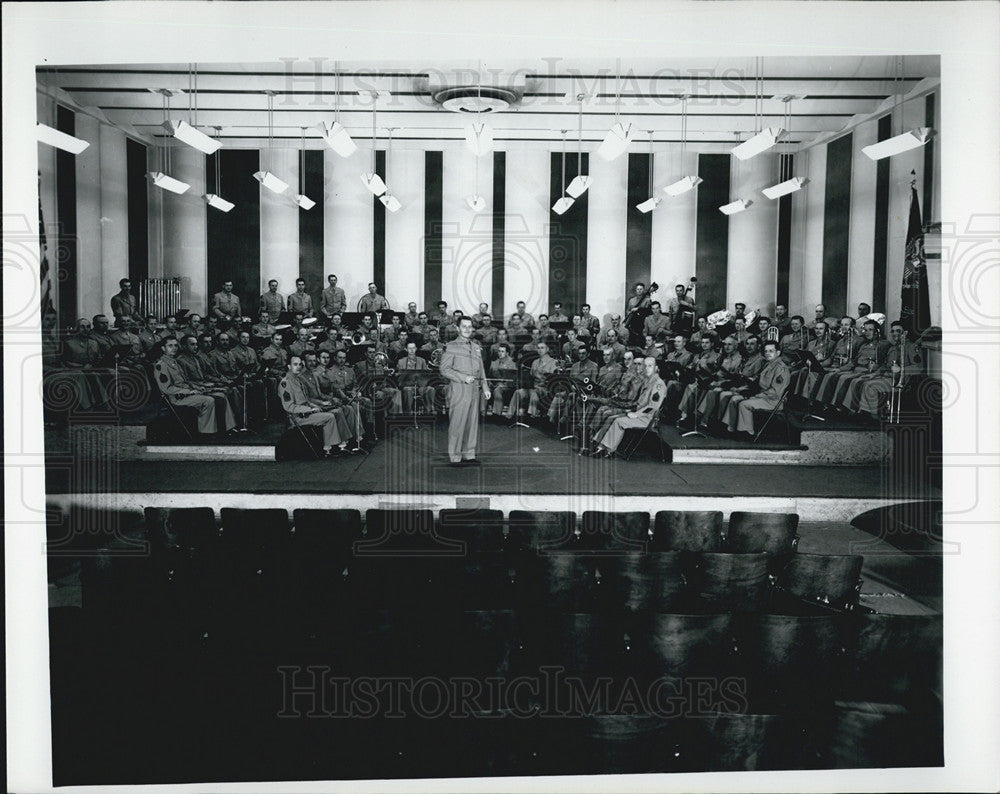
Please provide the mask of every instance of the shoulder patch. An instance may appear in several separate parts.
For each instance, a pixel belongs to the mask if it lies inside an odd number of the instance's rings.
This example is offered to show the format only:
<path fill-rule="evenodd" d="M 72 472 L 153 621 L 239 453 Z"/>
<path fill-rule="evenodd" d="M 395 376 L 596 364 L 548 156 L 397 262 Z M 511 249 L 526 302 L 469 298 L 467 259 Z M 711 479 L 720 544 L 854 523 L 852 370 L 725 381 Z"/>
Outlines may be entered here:
<path fill-rule="evenodd" d="M 660 399 L 660 394 L 657 390 L 652 396 L 652 401 L 657 403 Z"/>
<path fill-rule="evenodd" d="M 779 384 L 783 383 L 783 379 L 784 380 L 782 375 L 777 375 L 775 383 Z"/>

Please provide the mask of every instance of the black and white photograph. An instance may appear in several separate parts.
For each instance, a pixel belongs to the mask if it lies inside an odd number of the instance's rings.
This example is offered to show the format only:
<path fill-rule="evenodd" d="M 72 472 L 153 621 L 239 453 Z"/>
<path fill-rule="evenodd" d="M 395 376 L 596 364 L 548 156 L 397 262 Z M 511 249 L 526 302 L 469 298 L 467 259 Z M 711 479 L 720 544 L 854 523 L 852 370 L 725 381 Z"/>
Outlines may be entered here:
<path fill-rule="evenodd" d="M 8 791 L 240 790 L 729 791 L 997 790 L 997 657 L 1000 286 L 1000 12 L 987 3 L 587 3 L 401 2 L 4 4 L 4 389 Z"/>

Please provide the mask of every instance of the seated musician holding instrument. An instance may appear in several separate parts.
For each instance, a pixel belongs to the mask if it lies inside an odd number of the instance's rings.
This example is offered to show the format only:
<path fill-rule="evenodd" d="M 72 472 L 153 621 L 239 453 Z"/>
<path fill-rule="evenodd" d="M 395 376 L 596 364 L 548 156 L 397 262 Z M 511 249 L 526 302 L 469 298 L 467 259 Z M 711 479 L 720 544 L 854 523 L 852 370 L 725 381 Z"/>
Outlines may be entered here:
<path fill-rule="evenodd" d="M 501 329 L 495 328 L 492 324 L 492 316 L 488 313 L 482 314 L 482 324 L 475 333 L 475 337 L 480 343 L 484 350 L 490 351 L 493 344 L 498 341 L 498 334 Z"/>
<path fill-rule="evenodd" d="M 837 373 L 846 371 L 852 367 L 860 345 L 856 332 L 854 318 L 845 315 L 840 321 L 840 335 L 829 355 L 820 361 L 827 374 L 809 372 L 799 379 L 797 386 L 797 393 L 811 401 L 819 391 L 825 390 L 833 376 Z M 813 329 L 818 339 L 820 334 L 828 336 L 826 321 L 814 323 Z"/>
<path fill-rule="evenodd" d="M 655 300 L 650 303 L 651 314 L 646 317 L 643 323 L 643 334 L 655 338 L 662 332 L 669 332 L 671 327 L 669 314 L 663 314 L 660 302 Z"/>
<path fill-rule="evenodd" d="M 596 381 L 598 373 L 598 365 L 590 359 L 588 349 L 581 345 L 575 349 L 575 360 L 569 370 L 570 377 L 580 389 L 586 384 Z M 556 424 L 562 419 L 562 415 L 573 396 L 565 392 L 562 392 L 554 395 L 548 411 L 548 418 L 551 423 Z"/>
<path fill-rule="evenodd" d="M 510 355 L 511 347 L 507 342 L 497 342 L 495 346 L 495 359 L 491 361 L 488 367 L 488 376 L 491 380 L 491 387 L 492 395 L 487 415 L 504 416 L 510 417 L 505 411 L 505 406 L 514 393 L 517 379 L 518 365 Z"/>
<path fill-rule="evenodd" d="M 508 414 L 514 422 L 526 416 L 525 402 L 527 404 L 527 415 L 533 418 L 539 417 L 539 408 L 541 401 L 549 399 L 549 391 L 546 381 L 557 369 L 556 361 L 548 355 L 548 346 L 543 342 L 538 342 L 537 347 L 538 357 L 531 363 L 530 374 L 532 386 L 528 388 L 520 388 L 515 391 L 508 408 Z"/>
<path fill-rule="evenodd" d="M 587 426 L 582 429 L 582 438 L 593 438 L 604 432 L 616 418 L 624 415 L 635 408 L 643 385 L 645 382 L 644 359 L 635 357 L 629 350 L 623 358 L 623 372 L 616 389 L 603 398 L 598 397 L 591 400 L 597 407 L 587 419 Z M 590 454 L 585 445 L 578 453 L 582 455 Z"/>
<path fill-rule="evenodd" d="M 330 410 L 326 410 L 328 405 L 309 396 L 309 392 L 301 377 L 304 366 L 303 360 L 297 356 L 291 356 L 286 374 L 278 384 L 278 393 L 283 407 L 289 417 L 292 424 L 298 426 L 320 426 L 323 436 L 323 451 L 327 458 L 348 454 L 347 442 L 351 436 L 343 436 L 342 420 Z"/>
<path fill-rule="evenodd" d="M 448 303 L 442 300 L 437 302 L 435 311 L 430 316 L 428 320 L 429 324 L 441 330 L 452 321 L 452 316 L 448 311 Z"/>
<path fill-rule="evenodd" d="M 798 314 L 791 318 L 788 333 L 780 337 L 779 344 L 782 359 L 788 367 L 798 362 L 799 358 L 794 354 L 798 351 L 806 350 L 808 346 L 809 335 L 804 326 L 804 318 Z"/>
<path fill-rule="evenodd" d="M 721 354 L 716 354 L 716 360 L 711 372 L 704 371 L 700 362 L 696 370 L 696 379 L 687 385 L 679 404 L 680 416 L 677 422 L 678 427 L 684 425 L 689 417 L 693 417 L 697 426 L 697 410 L 707 392 L 731 382 L 740 370 L 743 360 L 735 336 L 727 336 L 723 342 L 723 350 Z"/>
<path fill-rule="evenodd" d="M 599 430 L 594 438 L 595 446 L 591 454 L 597 457 L 612 457 L 622 440 L 626 429 L 642 429 L 647 427 L 662 407 L 665 394 L 665 385 L 658 374 L 656 360 L 652 358 L 643 358 L 644 380 L 635 409 L 615 418 L 605 430 Z"/>
<path fill-rule="evenodd" d="M 918 343 L 907 341 L 907 333 L 901 322 L 895 321 L 890 324 L 890 347 L 880 376 L 869 379 L 862 386 L 857 405 L 858 412 L 867 414 L 874 419 L 878 419 L 880 409 L 885 398 L 892 394 L 893 389 L 903 390 L 917 377 L 923 374 L 925 363 L 920 353 Z"/>
<path fill-rule="evenodd" d="M 727 408 L 726 421 L 728 431 L 752 438 L 755 430 L 752 412 L 757 409 L 773 409 L 778 406 L 788 387 L 790 379 L 788 368 L 781 359 L 777 342 L 767 340 L 764 344 L 764 357 L 766 362 L 761 370 L 756 386 L 756 393 L 745 398 L 740 395 L 733 395 Z"/>
<path fill-rule="evenodd" d="M 375 407 L 382 407 L 387 414 L 398 414 L 402 412 L 402 397 L 399 389 L 392 385 L 388 379 L 391 374 L 387 370 L 387 359 L 384 353 L 377 351 L 374 344 L 367 344 L 365 348 L 365 357 L 354 365 L 354 372 L 363 390 L 369 392 Z"/>
<path fill-rule="evenodd" d="M 324 378 L 329 381 L 332 394 L 342 395 L 357 405 L 364 428 L 370 439 L 374 434 L 374 405 L 372 399 L 362 393 L 355 371 L 347 362 L 347 351 L 339 350 L 334 353 L 333 362 L 324 374 Z"/>
<path fill-rule="evenodd" d="M 863 376 L 871 374 L 884 363 L 890 343 L 877 338 L 877 322 L 870 320 L 864 323 L 863 337 L 857 349 L 850 366 L 845 365 L 837 372 L 826 375 L 817 390 L 816 399 L 830 407 L 839 409 L 852 383 Z"/>
<path fill-rule="evenodd" d="M 401 387 L 404 411 L 411 414 L 419 412 L 435 413 L 435 389 L 433 385 L 426 384 L 422 386 L 412 385 L 405 385 Z M 399 372 L 409 371 L 428 372 L 430 368 L 427 360 L 418 355 L 416 342 L 408 341 L 405 347 L 405 355 L 396 362 L 395 367 Z"/>
<path fill-rule="evenodd" d="M 658 359 L 662 358 L 664 355 L 663 342 L 657 342 L 654 336 L 647 333 L 644 337 L 644 346 L 641 351 L 643 357 L 652 357 Z"/>
<path fill-rule="evenodd" d="M 336 417 L 339 434 L 345 440 L 356 439 L 360 434 L 360 420 L 356 405 L 338 389 L 334 389 L 327 376 L 327 368 L 321 368 L 318 356 L 310 350 L 303 358 L 304 366 L 300 374 L 301 381 L 305 387 L 310 400 Z M 359 452 L 357 442 L 351 452 Z M 329 390 L 324 392 L 324 386 Z"/>
<path fill-rule="evenodd" d="M 109 335 L 112 343 L 112 356 L 117 358 L 119 368 L 134 370 L 137 374 L 141 373 L 142 379 L 145 380 L 145 371 L 143 367 L 143 344 L 136 328 L 136 323 L 133 315 L 123 315 L 118 318 L 117 329 Z"/>
<path fill-rule="evenodd" d="M 276 332 L 271 335 L 271 344 L 262 350 L 260 358 L 267 371 L 267 375 L 272 378 L 279 379 L 287 372 L 288 352 L 284 345 L 284 338 L 282 332 Z"/>
<path fill-rule="evenodd" d="M 824 369 L 829 368 L 836 349 L 836 343 L 828 332 L 826 321 L 815 323 L 814 328 L 815 337 L 811 338 L 805 350 L 814 357 Z M 806 361 L 802 366 L 792 372 L 792 380 L 790 388 L 792 394 L 801 395 L 807 388 L 810 393 L 818 374 L 811 371 Z"/>
<path fill-rule="evenodd" d="M 675 372 L 675 376 L 670 378 L 666 385 L 666 400 L 665 407 L 670 414 L 676 411 L 688 386 L 694 378 L 703 377 L 711 377 L 718 365 L 720 355 L 714 348 L 712 336 L 706 335 L 700 338 L 700 350 L 684 365 L 670 367 Z M 675 339 L 675 345 L 678 338 L 683 339 L 679 334 Z"/>
<path fill-rule="evenodd" d="M 241 391 L 234 386 L 233 379 L 227 377 L 217 368 L 213 354 L 216 346 L 214 338 L 208 333 L 204 333 L 199 339 L 195 355 L 203 376 L 202 380 L 208 384 L 224 391 L 236 415 L 242 416 L 243 407 Z M 181 362 L 186 362 L 186 358 L 182 352 Z"/>
<path fill-rule="evenodd" d="M 228 402 L 224 397 L 217 399 L 215 394 L 209 392 L 200 384 L 191 382 L 178 362 L 179 342 L 175 339 L 168 339 L 163 342 L 163 354 L 154 366 L 154 378 L 160 391 L 171 404 L 177 406 L 193 407 L 198 410 L 197 426 L 198 432 L 203 434 L 224 433 L 234 430 L 236 425 L 235 417 Z"/>
<path fill-rule="evenodd" d="M 262 366 L 257 353 L 251 345 L 251 336 L 250 331 L 239 331 L 236 346 L 231 349 L 232 358 L 238 370 L 246 380 L 246 399 L 248 415 L 253 419 L 261 418 L 266 416 L 266 409 L 264 383 L 260 377 L 263 373 Z"/>
<path fill-rule="evenodd" d="M 735 376 L 723 379 L 722 383 L 709 389 L 704 395 L 698 407 L 698 411 L 702 418 L 700 427 L 710 427 L 712 420 L 724 420 L 729 403 L 734 396 L 738 395 L 742 398 L 752 389 L 756 388 L 758 377 L 766 362 L 760 349 L 760 340 L 754 335 L 746 340 L 744 347 L 745 355 Z"/>
<path fill-rule="evenodd" d="M 555 330 L 551 328 L 549 315 L 540 314 L 538 318 L 538 328 L 540 337 L 542 341 L 551 346 L 557 343 L 558 336 Z"/>

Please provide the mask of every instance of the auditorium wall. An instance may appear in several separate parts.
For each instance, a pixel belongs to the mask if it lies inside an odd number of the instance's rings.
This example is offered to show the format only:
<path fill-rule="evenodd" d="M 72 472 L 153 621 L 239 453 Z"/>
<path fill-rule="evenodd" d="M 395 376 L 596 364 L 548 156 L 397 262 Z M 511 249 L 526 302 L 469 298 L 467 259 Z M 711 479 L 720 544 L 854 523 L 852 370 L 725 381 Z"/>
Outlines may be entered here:
<path fill-rule="evenodd" d="M 462 147 L 448 147 L 428 170 L 428 146 L 395 145 L 385 165 L 387 182 L 404 207 L 376 224 L 376 202 L 357 177 L 370 168 L 370 153 L 362 149 L 348 161 L 323 151 L 323 196 L 316 196 L 323 221 L 308 249 L 311 289 L 317 298 L 328 273 L 336 273 L 352 308 L 375 273 L 375 250 L 384 250 L 385 283 L 378 286 L 400 310 L 411 299 L 424 307 L 428 283 L 451 305 L 474 311 L 481 300 L 508 315 L 522 299 L 533 314 L 548 310 L 554 296 L 549 261 L 555 243 L 550 208 L 552 170 L 561 160 L 550 151 L 517 146 L 506 151 L 503 166 L 503 226 L 493 217 L 494 157 L 480 159 L 479 193 L 487 198 L 487 209 L 475 214 L 464 202 L 475 190 L 475 158 Z M 598 316 L 621 311 L 631 280 L 656 281 L 666 302 L 675 283 L 686 284 L 698 266 L 713 274 L 711 282 L 699 284 L 702 310 L 709 312 L 743 301 L 764 313 L 773 313 L 777 280 L 778 205 L 759 193 L 778 178 L 777 154 L 765 154 L 742 163 L 729 157 L 730 198 L 753 198 L 751 209 L 723 220 L 723 249 L 699 252 L 699 190 L 668 198 L 661 187 L 700 168 L 698 152 L 680 153 L 680 146 L 655 146 L 652 182 L 663 201 L 647 223 L 641 216 L 629 220 L 630 195 L 647 186 L 647 154 L 637 144 L 631 169 L 627 155 L 609 163 L 595 156 L 587 158 L 594 183 L 586 197 L 564 216 L 576 242 L 586 253 L 584 294 Z M 792 197 L 789 276 L 790 311 L 811 315 L 812 306 L 823 300 L 824 266 L 841 268 L 833 273 L 843 305 L 852 312 L 860 301 L 872 302 L 878 215 L 877 167 L 860 150 L 879 138 L 877 118 L 852 129 L 848 161 L 830 171 L 830 141 L 796 154 L 794 174 L 810 178 L 810 184 Z M 77 134 L 93 142 L 76 160 L 76 219 L 78 243 L 77 306 L 84 316 L 107 310 L 120 278 L 128 273 L 128 207 L 125 133 L 77 112 Z M 148 252 L 150 277 L 182 277 L 184 307 L 203 312 L 219 284 L 210 283 L 206 234 L 209 212 L 201 197 L 206 189 L 207 158 L 186 146 L 172 147 L 172 175 L 192 185 L 182 197 L 149 188 Z M 891 157 L 884 218 L 886 305 L 873 308 L 897 317 L 912 168 L 917 170 L 917 190 L 925 201 L 924 160 L 931 158 L 931 205 L 924 217 L 940 222 L 940 155 L 937 146 Z M 302 263 L 299 211 L 291 198 L 260 189 L 259 229 L 248 223 L 246 233 L 260 236 L 259 289 L 278 277 L 283 292 L 291 292 Z M 40 147 L 39 173 L 43 208 L 48 223 L 58 223 L 54 159 L 48 147 Z M 927 126 L 927 96 L 904 103 L 894 129 Z M 299 157 L 295 149 L 275 150 L 272 168 L 296 190 Z M 832 228 L 827 204 L 829 170 L 850 197 Z M 939 318 L 940 262 L 929 261 L 933 317 Z M 437 190 L 441 196 L 440 224 L 428 225 L 427 201 Z M 440 263 L 427 262 L 427 234 L 440 246 Z M 494 278 L 493 265 L 502 247 L 504 278 Z M 840 223 L 850 228 L 846 239 L 829 233 Z M 159 168 L 159 155 L 149 147 L 149 168 Z M 847 249 L 834 256 L 827 249 L 835 239 Z M 252 172 L 227 174 L 225 178 L 252 180 Z M 938 129 L 941 102 L 935 102 L 932 120 Z M 256 307 L 256 295 L 246 294 L 246 308 Z M 719 221 L 706 206 L 703 222 Z M 586 219 L 568 218 L 575 211 L 586 212 Z M 323 262 L 312 262 L 321 249 Z"/>

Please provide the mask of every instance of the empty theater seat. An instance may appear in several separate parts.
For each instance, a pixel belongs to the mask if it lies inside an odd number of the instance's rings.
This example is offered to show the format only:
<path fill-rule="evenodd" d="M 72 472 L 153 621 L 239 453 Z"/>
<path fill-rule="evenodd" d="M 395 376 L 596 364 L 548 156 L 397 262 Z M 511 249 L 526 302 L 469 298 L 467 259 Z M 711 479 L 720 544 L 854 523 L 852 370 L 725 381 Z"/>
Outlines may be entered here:
<path fill-rule="evenodd" d="M 681 554 L 676 552 L 641 553 L 635 552 L 620 552 L 597 560 L 597 569 L 603 594 L 602 602 L 609 608 L 628 615 L 675 611 L 683 606 L 687 597 L 687 586 Z"/>
<path fill-rule="evenodd" d="M 722 550 L 731 553 L 766 553 L 772 555 L 788 554 L 795 550 L 798 539 L 796 533 L 799 520 L 798 514 L 752 512 L 735 511 L 731 514 Z"/>
<path fill-rule="evenodd" d="M 582 514 L 580 544 L 585 549 L 598 551 L 606 550 L 645 551 L 649 540 L 649 528 L 650 520 L 647 512 L 609 512 L 587 511 Z"/>
<path fill-rule="evenodd" d="M 860 555 L 793 554 L 777 571 L 776 584 L 776 605 L 791 610 L 801 606 L 815 605 L 830 610 L 851 610 L 857 605 L 862 581 L 860 577 L 863 561 Z"/>
<path fill-rule="evenodd" d="M 576 514 L 570 511 L 530 511 L 512 510 L 508 518 L 509 531 L 508 544 L 514 550 L 529 550 L 533 551 L 572 548 L 578 541 L 576 534 Z"/>
<path fill-rule="evenodd" d="M 655 516 L 652 537 L 651 548 L 660 551 L 688 551 L 721 552 L 724 532 L 723 513 L 719 511 L 658 511 Z"/>
<path fill-rule="evenodd" d="M 769 590 L 768 573 L 768 556 L 763 553 L 697 553 L 692 556 L 686 574 L 692 599 L 692 606 L 704 611 L 724 611 L 747 612 L 758 611 L 766 605 Z"/>
<path fill-rule="evenodd" d="M 501 552 L 505 549 L 504 522 L 503 512 L 499 510 L 479 509 L 442 509 L 439 514 L 439 534 L 443 537 L 465 543 L 464 552 L 467 556 L 474 553 Z"/>
<path fill-rule="evenodd" d="M 462 557 L 448 568 L 449 588 L 463 610 L 487 610 L 508 609 L 513 607 L 513 584 L 507 555 L 502 510 L 441 510 L 437 533 L 442 537 L 462 544 Z"/>

